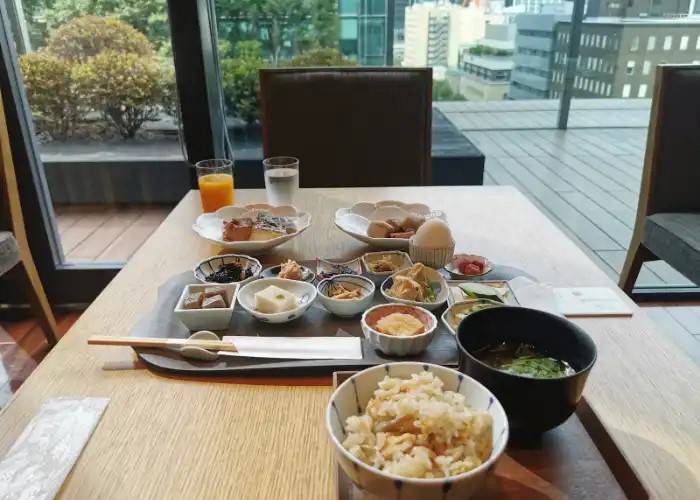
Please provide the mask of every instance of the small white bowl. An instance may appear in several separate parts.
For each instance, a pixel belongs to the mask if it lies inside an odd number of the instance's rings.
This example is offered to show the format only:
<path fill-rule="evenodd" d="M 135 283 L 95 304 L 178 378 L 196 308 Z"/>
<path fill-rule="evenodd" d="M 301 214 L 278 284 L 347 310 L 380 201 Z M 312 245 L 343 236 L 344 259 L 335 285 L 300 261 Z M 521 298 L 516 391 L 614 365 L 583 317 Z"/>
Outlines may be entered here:
<path fill-rule="evenodd" d="M 477 311 L 470 311 L 476 305 L 484 305 L 488 307 L 495 307 L 502 306 L 505 304 L 487 299 L 469 299 L 467 300 L 460 301 L 453 304 L 445 310 L 441 317 L 441 319 L 446 328 L 454 335 L 456 335 L 460 322 L 454 315 L 461 309 L 470 309 L 469 315 Z"/>
<path fill-rule="evenodd" d="M 364 336 L 370 343 L 385 354 L 393 356 L 403 356 L 414 355 L 424 351 L 430 343 L 434 336 L 437 325 L 437 320 L 433 314 L 424 308 L 410 305 L 394 304 L 380 304 L 369 309 L 362 314 L 361 325 Z M 373 325 L 381 318 L 391 313 L 407 313 L 416 317 L 424 324 L 425 332 L 418 335 L 402 337 L 384 334 L 374 329 Z"/>
<path fill-rule="evenodd" d="M 318 295 L 325 308 L 331 313 L 341 317 L 350 317 L 359 314 L 367 309 L 371 304 L 373 300 L 376 287 L 374 283 L 369 279 L 361 276 L 340 274 L 333 277 L 322 280 L 317 287 Z M 327 295 L 328 287 L 334 283 L 346 283 L 362 289 L 362 297 L 355 299 L 336 299 Z"/>
<path fill-rule="evenodd" d="M 283 323 L 291 321 L 302 316 L 311 305 L 315 299 L 317 295 L 316 287 L 308 282 L 278 278 L 262 278 L 243 285 L 238 292 L 238 302 L 247 312 L 260 321 L 268 323 Z M 293 310 L 277 313 L 270 314 L 260 312 L 255 309 L 255 293 L 261 291 L 271 285 L 274 285 L 290 292 L 297 297 L 297 307 Z"/>
<path fill-rule="evenodd" d="M 444 304 L 447 300 L 449 296 L 449 289 L 445 279 L 438 271 L 425 266 L 424 271 L 430 282 L 434 284 L 434 290 L 436 293 L 436 300 L 433 302 L 423 302 L 407 300 L 394 297 L 387 292 L 392 286 L 394 277 L 400 275 L 407 275 L 408 269 L 398 271 L 390 276 L 381 284 L 380 289 L 383 296 L 390 302 L 418 306 L 430 310 L 435 310 Z"/>
<path fill-rule="evenodd" d="M 223 330 L 227 329 L 230 323 L 237 297 L 239 286 L 237 283 L 229 284 L 224 284 L 212 283 L 204 285 L 188 285 L 184 288 L 180 297 L 174 310 L 175 317 L 179 319 L 190 331 L 211 330 Z M 229 306 L 225 308 L 205 309 L 183 309 L 183 303 L 185 297 L 188 293 L 201 292 L 206 288 L 210 288 L 215 286 L 223 288 L 226 292 L 226 301 Z"/>
<path fill-rule="evenodd" d="M 376 276 L 388 276 L 399 270 L 406 268 L 411 267 L 413 263 L 407 253 L 402 251 L 383 251 L 379 252 L 371 252 L 364 254 L 361 258 L 367 272 L 369 274 Z M 381 259 L 388 256 L 393 263 L 399 267 L 394 271 L 390 271 L 376 272 L 371 270 L 370 265 L 371 263 Z"/>
<path fill-rule="evenodd" d="M 216 282 L 206 280 L 206 276 L 217 271 L 226 264 L 236 264 L 244 268 L 250 269 L 252 273 L 250 277 L 240 281 L 234 281 L 229 283 L 234 283 L 245 284 L 255 279 L 260 275 L 262 268 L 261 263 L 256 259 L 247 255 L 231 254 L 222 254 L 207 258 L 199 263 L 193 270 L 195 278 L 201 282 L 212 285 L 221 284 Z"/>
<path fill-rule="evenodd" d="M 339 464 L 347 475 L 358 487 L 367 491 L 375 498 L 400 498 L 404 500 L 424 500 L 467 499 L 482 488 L 489 474 L 493 471 L 507 444 L 509 435 L 508 419 L 502 406 L 492 393 L 477 381 L 452 369 L 432 364 L 412 362 L 402 362 L 375 366 L 364 370 L 354 375 L 338 387 L 331 396 L 326 412 L 326 427 Z M 427 369 L 444 382 L 444 389 L 462 394 L 470 408 L 486 411 L 491 415 L 493 424 L 492 453 L 486 461 L 471 471 L 445 478 L 427 479 L 408 478 L 382 471 L 357 459 L 342 446 L 345 436 L 344 426 L 348 417 L 358 415 L 363 411 L 384 376 L 407 378 L 414 373 L 419 373 Z"/>

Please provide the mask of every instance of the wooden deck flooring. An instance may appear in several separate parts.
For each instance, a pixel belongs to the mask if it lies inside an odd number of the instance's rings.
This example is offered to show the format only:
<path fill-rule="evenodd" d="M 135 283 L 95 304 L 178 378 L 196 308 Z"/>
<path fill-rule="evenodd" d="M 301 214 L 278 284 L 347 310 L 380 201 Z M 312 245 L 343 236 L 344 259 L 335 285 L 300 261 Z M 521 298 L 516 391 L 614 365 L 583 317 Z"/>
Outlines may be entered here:
<path fill-rule="evenodd" d="M 621 270 L 634 227 L 645 150 L 650 101 L 646 99 L 573 100 L 568 131 L 555 129 L 558 102 L 554 101 L 520 101 L 437 103 L 441 110 L 485 155 L 485 184 L 514 185 L 546 214 L 604 270 L 616 281 Z M 699 360 L 697 348 L 700 337 L 700 307 L 680 306 L 676 307 L 652 307 L 647 310 L 662 327 L 681 342 Z M 694 286 L 690 281 L 663 262 L 653 262 L 644 266 L 638 281 L 639 286 Z"/>
<path fill-rule="evenodd" d="M 55 206 L 57 223 L 64 254 L 67 261 L 74 262 L 126 262 L 166 217 L 172 207 L 151 206 L 112 207 L 106 206 L 79 205 L 81 206 Z"/>

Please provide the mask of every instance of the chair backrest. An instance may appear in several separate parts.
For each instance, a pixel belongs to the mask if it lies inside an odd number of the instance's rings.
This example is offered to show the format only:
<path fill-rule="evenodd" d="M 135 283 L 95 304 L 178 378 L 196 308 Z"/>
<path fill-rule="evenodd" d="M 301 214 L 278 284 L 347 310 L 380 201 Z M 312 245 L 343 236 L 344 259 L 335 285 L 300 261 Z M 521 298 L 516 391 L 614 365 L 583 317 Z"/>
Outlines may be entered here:
<path fill-rule="evenodd" d="M 651 115 L 638 213 L 642 216 L 663 212 L 700 212 L 700 65 L 661 65 L 657 67 Z"/>
<path fill-rule="evenodd" d="M 260 69 L 261 97 L 261 119 L 263 131 L 264 156 L 294 156 L 300 158 L 300 183 L 302 187 L 378 186 L 423 185 L 430 183 L 432 80 L 432 70 L 428 68 L 295 68 L 293 69 Z"/>

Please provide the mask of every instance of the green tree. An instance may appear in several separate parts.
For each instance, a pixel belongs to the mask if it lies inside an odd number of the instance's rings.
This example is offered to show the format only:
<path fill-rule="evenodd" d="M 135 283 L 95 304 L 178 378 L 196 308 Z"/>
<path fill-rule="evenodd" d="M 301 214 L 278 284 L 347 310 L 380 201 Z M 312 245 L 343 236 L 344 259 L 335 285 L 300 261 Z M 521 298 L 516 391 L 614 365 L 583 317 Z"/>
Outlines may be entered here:
<path fill-rule="evenodd" d="M 355 66 L 357 62 L 346 58 L 335 48 L 317 48 L 299 54 L 289 61 L 286 65 L 292 67 L 304 67 L 327 66 Z"/>
<path fill-rule="evenodd" d="M 465 97 L 452 89 L 449 83 L 445 80 L 441 80 L 439 81 L 433 81 L 433 90 L 432 95 L 433 101 L 464 101 L 467 99 Z"/>
<path fill-rule="evenodd" d="M 277 65 L 281 58 L 283 45 L 289 43 L 294 52 L 320 47 L 333 47 L 337 45 L 338 29 L 337 2 L 333 0 L 230 0 L 216 5 L 220 25 L 231 24 L 235 27 L 227 34 L 234 41 L 245 39 L 264 40 L 269 51 L 271 64 Z M 236 26 L 243 23 L 246 27 L 244 33 Z"/>
<path fill-rule="evenodd" d="M 235 57 L 224 59 L 220 63 L 223 90 L 228 111 L 249 124 L 255 123 L 259 118 L 260 103 L 259 98 L 259 83 L 258 70 L 266 64 L 262 56 L 262 44 L 258 41 L 242 41 L 235 44 L 234 49 Z"/>
<path fill-rule="evenodd" d="M 74 18 L 90 14 L 103 17 L 114 17 L 127 23 L 148 37 L 158 51 L 164 46 L 168 47 L 170 42 L 167 12 L 167 0 L 22 0 L 26 16 L 35 31 L 41 31 L 45 37 L 57 27 Z"/>

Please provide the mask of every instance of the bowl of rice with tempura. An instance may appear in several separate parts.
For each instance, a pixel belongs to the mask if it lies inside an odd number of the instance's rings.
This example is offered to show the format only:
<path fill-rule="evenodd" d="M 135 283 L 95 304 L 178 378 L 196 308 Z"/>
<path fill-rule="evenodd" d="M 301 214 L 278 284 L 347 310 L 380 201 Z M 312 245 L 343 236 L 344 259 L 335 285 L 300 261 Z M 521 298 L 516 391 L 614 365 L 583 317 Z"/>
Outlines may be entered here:
<path fill-rule="evenodd" d="M 400 498 L 404 500 L 467 499 L 482 487 L 488 474 L 493 470 L 508 441 L 508 421 L 502 406 L 489 390 L 473 379 L 452 369 L 436 365 L 413 362 L 402 362 L 376 366 L 357 373 L 340 385 L 332 395 L 327 411 L 326 424 L 339 463 L 346 475 L 360 488 L 380 498 Z"/>

